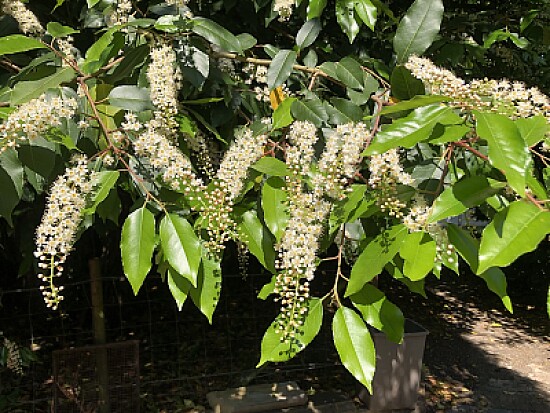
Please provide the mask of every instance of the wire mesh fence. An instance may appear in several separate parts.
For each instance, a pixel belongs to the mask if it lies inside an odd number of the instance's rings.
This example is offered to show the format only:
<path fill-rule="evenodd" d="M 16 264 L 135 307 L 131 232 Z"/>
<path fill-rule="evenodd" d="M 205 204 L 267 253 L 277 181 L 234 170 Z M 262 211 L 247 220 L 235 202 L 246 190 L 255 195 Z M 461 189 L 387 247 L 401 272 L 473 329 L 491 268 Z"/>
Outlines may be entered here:
<path fill-rule="evenodd" d="M 271 279 L 269 274 L 252 273 L 244 280 L 240 274 L 224 276 L 222 296 L 211 325 L 189 300 L 179 312 L 162 278 L 150 276 L 136 297 L 132 295 L 128 282 L 118 277 L 103 277 L 104 309 L 109 343 L 136 343 L 139 349 L 139 382 L 129 386 L 135 390 L 138 385 L 141 411 L 174 411 L 189 405 L 189 400 L 203 405 L 209 391 L 245 385 L 296 379 L 306 389 L 322 386 L 339 387 L 353 386 L 353 381 L 339 363 L 331 342 L 330 326 L 326 322 L 319 335 L 302 354 L 286 364 L 269 364 L 258 368 L 262 335 L 278 313 L 278 306 L 270 300 L 263 301 L 256 298 L 260 288 Z M 38 288 L 24 288 L 2 291 L 2 307 L 0 311 L 0 331 L 23 346 L 33 349 L 34 361 L 24 368 L 24 376 L 17 377 L 4 371 L 0 375 L 0 411 L 20 412 L 81 411 L 86 410 L 60 410 L 60 400 L 67 402 L 70 398 L 59 390 L 60 359 L 54 358 L 70 348 L 81 361 L 93 342 L 89 285 L 87 280 L 73 280 L 65 284 L 66 301 L 61 312 L 53 312 L 44 307 Z M 116 360 L 125 358 L 118 354 L 107 367 L 116 370 Z M 122 367 L 134 371 L 131 365 L 122 363 Z M 89 385 L 97 392 L 98 384 Z M 91 354 L 89 358 L 97 360 L 97 355 Z"/>

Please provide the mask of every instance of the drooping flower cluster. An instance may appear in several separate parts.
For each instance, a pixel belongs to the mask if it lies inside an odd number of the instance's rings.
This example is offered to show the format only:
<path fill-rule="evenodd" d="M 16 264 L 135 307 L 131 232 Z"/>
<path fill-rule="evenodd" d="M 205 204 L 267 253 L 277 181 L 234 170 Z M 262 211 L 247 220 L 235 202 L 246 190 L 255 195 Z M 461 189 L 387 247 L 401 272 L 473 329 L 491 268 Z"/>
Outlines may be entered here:
<path fill-rule="evenodd" d="M 21 31 L 26 34 L 34 36 L 41 36 L 45 34 L 45 31 L 42 25 L 39 21 L 34 13 L 27 9 L 25 5 L 19 0 L 3 0 L 1 9 L 4 14 L 11 15 L 18 23 Z"/>
<path fill-rule="evenodd" d="M 19 375 L 23 375 L 22 360 L 20 352 L 19 347 L 16 343 L 10 340 L 6 337 L 4 337 L 3 346 L 7 354 L 6 365 L 7 369 Z"/>
<path fill-rule="evenodd" d="M 193 171 L 193 166 L 187 157 L 169 140 L 160 132 L 149 124 L 147 124 L 145 130 L 136 137 L 132 144 L 137 155 L 147 160 L 155 171 L 161 174 L 162 180 L 174 190 L 180 190 L 188 196 L 192 196 L 196 193 L 204 189 L 204 184 L 196 175 Z M 138 126 L 129 122 L 126 125 L 134 128 Z"/>
<path fill-rule="evenodd" d="M 166 3 L 170 5 L 174 5 L 177 7 L 182 7 L 186 6 L 189 2 L 189 0 L 166 0 Z"/>
<path fill-rule="evenodd" d="M 391 216 L 398 218 L 403 218 L 404 214 L 402 210 L 407 206 L 400 198 L 399 200 L 397 188 L 398 184 L 408 185 L 412 185 L 414 181 L 409 173 L 405 173 L 400 162 L 399 155 L 397 149 L 391 149 L 386 152 L 378 155 L 374 155 L 370 158 L 369 167 L 370 174 L 369 181 L 371 188 L 377 191 L 376 197 L 377 203 L 383 212 L 387 212 Z"/>
<path fill-rule="evenodd" d="M 44 95 L 40 97 L 32 100 L 22 105 L 15 111 L 11 113 L 6 121 L 0 125 L 0 152 L 8 147 L 16 147 L 22 142 L 35 139 L 43 134 L 53 127 L 60 126 L 62 118 L 68 118 L 73 116 L 77 107 L 77 102 L 73 99 L 63 99 L 59 97 L 53 97 L 49 98 Z"/>
<path fill-rule="evenodd" d="M 414 232 L 426 230 L 431 209 L 423 197 L 416 196 L 413 200 L 412 204 L 409 209 L 409 211 L 402 219 L 404 225 L 408 228 L 410 232 Z"/>
<path fill-rule="evenodd" d="M 66 258 L 72 249 L 77 231 L 82 219 L 82 212 L 93 189 L 92 183 L 95 173 L 88 169 L 88 160 L 84 155 L 73 158 L 74 165 L 67 169 L 64 174 L 56 179 L 50 190 L 42 220 L 36 231 L 36 249 L 34 253 L 39 260 L 40 273 L 38 277 L 46 284 L 41 286 L 42 293 L 47 306 L 56 309 L 63 297 L 61 293 L 63 286 L 54 285 L 54 279 L 61 276 Z"/>
<path fill-rule="evenodd" d="M 120 25 L 127 23 L 129 21 L 129 17 L 132 10 L 132 4 L 130 0 L 118 0 L 116 3 L 116 8 L 114 8 L 112 12 L 107 19 L 107 23 L 109 26 Z"/>
<path fill-rule="evenodd" d="M 369 133 L 364 123 L 338 125 L 335 130 L 331 131 L 326 142 L 326 146 L 318 164 L 319 171 L 323 174 L 319 174 L 314 177 L 314 189 L 334 199 L 343 199 L 348 182 L 355 174 L 357 165 L 361 162 L 361 154 L 367 140 Z"/>
<path fill-rule="evenodd" d="M 294 0 L 275 0 L 273 6 L 273 10 L 277 13 L 279 14 L 279 20 L 282 21 L 287 21 L 291 17 L 293 10 L 294 4 Z"/>
<path fill-rule="evenodd" d="M 175 117 L 178 112 L 178 102 L 177 98 L 179 85 L 181 81 L 181 73 L 176 63 L 176 54 L 172 47 L 165 44 L 161 44 L 151 49 L 150 56 L 151 61 L 147 71 L 147 76 L 150 86 L 150 94 L 152 102 L 156 109 L 153 119 L 150 123 L 155 129 L 162 130 L 168 138 L 173 138 L 177 132 L 177 124 Z"/>
<path fill-rule="evenodd" d="M 244 80 L 245 84 L 253 86 L 253 90 L 256 95 L 256 100 L 261 102 L 270 103 L 270 90 L 267 84 L 267 77 L 268 67 L 260 65 L 256 65 L 249 63 L 243 67 L 243 72 L 249 76 Z M 285 84 L 281 85 L 282 93 L 286 96 L 290 96 L 291 92 Z"/>
<path fill-rule="evenodd" d="M 542 114 L 550 124 L 550 99 L 536 88 L 528 88 L 523 82 L 511 82 L 506 79 L 499 80 L 491 79 L 475 79 L 468 83 L 456 76 L 450 71 L 434 65 L 429 59 L 411 56 L 405 65 L 415 77 L 422 80 L 429 90 L 429 93 L 448 96 L 455 100 L 450 104 L 466 109 L 488 110 L 514 118 L 523 118 Z"/>
<path fill-rule="evenodd" d="M 223 251 L 225 242 L 231 237 L 235 224 L 230 215 L 233 209 L 234 202 L 241 193 L 250 166 L 263 156 L 265 144 L 268 136 L 263 134 L 255 136 L 249 128 L 243 128 L 237 132 L 235 139 L 224 156 L 212 184 L 212 189 L 208 189 L 204 194 L 204 202 L 201 213 L 205 221 L 208 238 L 205 245 L 210 253 L 215 256 Z"/>

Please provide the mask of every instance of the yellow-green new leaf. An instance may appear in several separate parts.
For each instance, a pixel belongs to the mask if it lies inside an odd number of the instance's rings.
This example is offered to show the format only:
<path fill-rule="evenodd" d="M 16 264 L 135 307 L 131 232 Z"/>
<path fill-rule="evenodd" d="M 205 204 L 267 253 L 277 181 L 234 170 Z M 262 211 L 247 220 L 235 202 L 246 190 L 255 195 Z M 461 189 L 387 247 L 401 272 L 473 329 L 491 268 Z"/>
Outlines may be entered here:
<path fill-rule="evenodd" d="M 45 44 L 33 38 L 18 34 L 2 37 L 0 39 L 0 56 L 4 55 L 24 52 L 35 49 L 48 48 Z"/>
<path fill-rule="evenodd" d="M 550 231 L 550 212 L 542 210 L 532 203 L 523 201 L 517 201 L 512 203 L 506 208 L 496 214 L 492 221 L 483 231 L 479 252 L 479 266 L 476 273 L 480 274 L 492 267 L 505 267 L 512 263 L 520 256 L 535 249 L 538 245 Z"/>
<path fill-rule="evenodd" d="M 361 317 L 351 309 L 346 307 L 340 307 L 334 315 L 333 324 L 333 337 L 336 349 L 343 364 L 348 371 L 362 384 L 372 393 L 372 380 L 374 376 L 376 357 L 374 345 L 371 335 Z"/>
<path fill-rule="evenodd" d="M 267 362 L 279 362 L 286 361 L 292 358 L 306 347 L 316 337 L 320 330 L 323 319 L 323 301 L 317 298 L 312 298 L 308 303 L 308 311 L 300 332 L 296 333 L 290 342 L 281 342 L 281 334 L 276 331 L 282 318 L 280 314 L 273 323 L 268 328 L 263 337 L 261 345 L 261 357 L 257 367 L 261 366 Z"/>
<path fill-rule="evenodd" d="M 124 272 L 130 283 L 136 296 L 152 266 L 152 257 L 155 247 L 155 220 L 153 214 L 144 206 L 132 212 L 127 218 L 123 226 L 121 236 L 121 255 Z"/>
<path fill-rule="evenodd" d="M 514 190 L 521 196 L 525 196 L 526 176 L 529 171 L 529 167 L 531 159 L 528 148 L 518 129 L 513 121 L 507 117 L 499 114 L 489 113 L 474 111 L 476 119 L 476 127 L 478 135 L 489 143 L 489 150 L 488 154 L 491 164 L 505 173 L 507 181 Z"/>
<path fill-rule="evenodd" d="M 197 286 L 197 280 L 201 258 L 201 244 L 190 223 L 184 218 L 175 214 L 168 214 L 161 220 L 160 231 L 160 238 L 162 249 L 166 258 L 173 269 L 182 276 L 191 282 L 194 288 Z"/>

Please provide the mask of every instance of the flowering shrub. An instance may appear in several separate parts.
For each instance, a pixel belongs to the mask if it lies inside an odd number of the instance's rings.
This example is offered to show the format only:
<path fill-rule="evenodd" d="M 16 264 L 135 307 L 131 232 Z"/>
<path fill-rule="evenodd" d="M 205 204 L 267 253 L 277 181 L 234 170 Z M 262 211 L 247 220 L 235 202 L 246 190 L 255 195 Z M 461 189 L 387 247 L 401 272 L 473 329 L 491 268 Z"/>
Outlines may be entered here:
<path fill-rule="evenodd" d="M 221 263 L 228 241 L 247 248 L 273 277 L 260 292 L 261 299 L 272 295 L 282 308 L 263 338 L 260 364 L 288 360 L 308 345 L 319 331 L 326 307 L 333 306 L 334 343 L 345 367 L 369 388 L 375 365 L 374 346 L 366 324 L 385 332 L 392 341 L 402 341 L 404 315 L 370 282 L 385 271 L 415 292 L 423 294 L 424 280 L 431 272 L 438 277 L 444 266 L 458 274 L 459 257 L 512 309 L 502 268 L 536 247 L 550 231 L 548 160 L 550 99 L 538 89 L 516 81 L 483 79 L 466 81 L 422 57 L 436 37 L 444 14 L 442 0 L 416 0 L 398 21 L 383 2 L 370 0 L 304 1 L 230 1 L 118 1 L 56 2 L 53 16 L 68 10 L 84 18 L 70 26 L 42 19 L 40 2 L 2 1 L 0 24 L 10 28 L 0 39 L 0 152 L 1 216 L 10 223 L 21 201 L 47 193 L 44 214 L 36 232 L 36 265 L 47 305 L 55 309 L 62 303 L 63 268 L 82 228 L 107 219 L 121 224 L 121 253 L 124 272 L 136 295 L 150 271 L 161 273 L 180 310 L 188 296 L 210 321 L 221 292 Z M 395 29 L 390 57 L 384 61 L 369 49 L 367 40 L 379 21 Z M 322 297 L 313 297 L 310 286 L 321 259 L 337 262 L 333 287 Z M 451 223 L 449 219 L 475 210 L 489 221 L 480 235 Z M 120 216 L 122 193 L 133 203 L 128 214 Z M 67 166 L 59 177 L 51 162 Z M 344 261 L 352 268 L 349 274 L 343 272 Z"/>

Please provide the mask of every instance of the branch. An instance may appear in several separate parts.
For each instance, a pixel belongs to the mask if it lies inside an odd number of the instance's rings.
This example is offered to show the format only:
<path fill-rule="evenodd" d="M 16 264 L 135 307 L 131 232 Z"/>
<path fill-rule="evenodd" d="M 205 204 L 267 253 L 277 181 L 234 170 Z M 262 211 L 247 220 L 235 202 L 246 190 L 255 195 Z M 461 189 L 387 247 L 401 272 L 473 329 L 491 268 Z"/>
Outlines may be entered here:
<path fill-rule="evenodd" d="M 484 161 L 489 161 L 489 159 L 488 157 L 472 147 L 468 144 L 464 142 L 460 141 L 456 141 L 458 142 L 454 142 L 454 145 L 462 147 L 466 149 L 481 159 L 486 160 Z"/>

